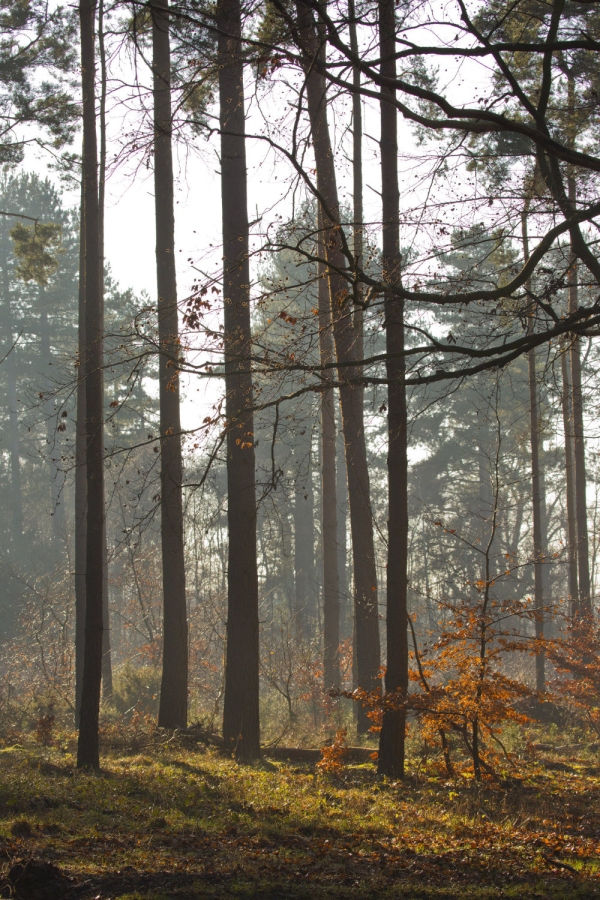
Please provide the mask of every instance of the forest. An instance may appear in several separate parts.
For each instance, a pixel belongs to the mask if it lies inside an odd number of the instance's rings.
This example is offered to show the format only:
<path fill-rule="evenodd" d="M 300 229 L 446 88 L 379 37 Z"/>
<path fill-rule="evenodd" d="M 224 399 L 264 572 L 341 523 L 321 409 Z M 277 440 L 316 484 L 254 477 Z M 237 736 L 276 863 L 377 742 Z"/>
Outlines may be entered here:
<path fill-rule="evenodd" d="M 600 897 L 600 437 L 598 413 L 600 310 L 600 11 L 596 0 L 35 0 L 0 0 L 0 509 L 0 896 L 20 900 L 193 900 L 197 898 L 474 900 Z"/>

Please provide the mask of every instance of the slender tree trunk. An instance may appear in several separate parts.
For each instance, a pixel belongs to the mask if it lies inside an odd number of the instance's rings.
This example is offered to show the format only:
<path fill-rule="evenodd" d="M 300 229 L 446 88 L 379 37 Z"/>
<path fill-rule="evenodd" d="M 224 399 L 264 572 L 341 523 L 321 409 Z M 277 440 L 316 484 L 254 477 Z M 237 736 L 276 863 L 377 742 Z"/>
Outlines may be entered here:
<path fill-rule="evenodd" d="M 576 543 L 578 577 L 578 593 L 574 611 L 576 616 L 585 617 L 592 614 L 587 513 L 585 444 L 583 418 L 583 404 L 581 370 L 581 339 L 574 333 L 571 337 L 569 357 L 569 373 L 571 384 L 571 430 L 573 445 L 573 474 L 575 506 Z M 578 308 L 578 260 L 573 235 L 571 241 L 568 278 L 568 311 L 573 314 Z M 567 70 L 567 102 L 569 111 L 574 112 L 576 104 L 575 78 L 573 68 Z M 577 204 L 577 187 L 575 173 L 570 166 L 567 172 L 567 185 L 569 204 L 575 211 Z M 577 133 L 574 115 L 568 130 L 568 140 L 571 147 L 575 146 Z"/>
<path fill-rule="evenodd" d="M 536 360 L 536 351 L 534 347 L 528 354 L 529 407 L 530 417 L 531 479 L 532 499 L 534 578 L 535 629 L 536 639 L 540 640 L 544 639 L 544 559 L 545 547 L 542 541 L 542 507 L 539 429 L 540 423 L 537 387 Z M 543 649 L 538 649 L 535 656 L 536 666 L 536 689 L 540 692 L 545 692 L 545 653 Z M 525 263 L 529 258 L 528 221 L 529 201 L 527 201 L 522 218 L 522 230 L 524 259 Z M 526 285 L 527 292 L 531 297 L 531 283 L 529 280 Z M 530 318 L 530 328 L 534 325 Z"/>
<path fill-rule="evenodd" d="M 299 634 L 306 639 L 310 639 L 315 626 L 316 614 L 314 599 L 315 591 L 314 528 L 314 500 L 312 486 L 311 456 L 312 458 L 310 423 L 299 413 L 299 422 L 300 432 L 295 436 L 294 456 L 296 460 L 295 471 L 293 518 L 294 526 L 294 562 L 296 602 L 295 616 Z"/>
<path fill-rule="evenodd" d="M 347 283 L 341 272 L 349 264 L 343 252 L 339 226 L 340 219 L 336 177 L 327 119 L 325 78 L 311 63 L 320 53 L 313 16 L 308 6 L 299 1 L 296 6 L 299 29 L 306 69 L 307 100 L 317 172 L 317 185 L 322 201 L 323 225 L 327 248 L 328 274 L 336 355 L 342 384 L 340 391 L 345 446 L 353 556 L 355 603 L 354 651 L 356 658 L 358 687 L 370 692 L 379 690 L 380 647 L 376 573 L 369 477 L 365 441 L 362 397 L 364 392 L 356 383 L 361 376 L 357 361 L 356 335 Z M 357 726 L 359 733 L 367 733 L 371 723 L 362 705 L 359 709 Z"/>
<path fill-rule="evenodd" d="M 338 434 L 338 409 L 341 414 L 337 400 L 337 389 L 334 393 L 334 403 L 336 419 L 336 481 L 337 515 L 338 570 L 341 611 L 341 629 L 342 639 L 353 636 L 353 611 L 350 599 L 350 588 L 348 580 L 348 563 L 347 526 L 348 504 L 346 465 L 344 449 L 343 434 Z M 329 288 L 326 280 L 324 288 L 329 299 Z"/>
<path fill-rule="evenodd" d="M 157 0 L 153 9 L 154 131 L 154 159 L 158 312 L 160 352 L 159 363 L 160 444 L 161 456 L 161 534 L 164 608 L 162 677 L 158 724 L 165 728 L 185 727 L 187 723 L 188 664 L 188 645 L 184 553 L 182 492 L 183 470 L 182 461 L 179 382 L 177 364 L 179 353 L 176 271 L 174 237 L 174 210 L 170 76 L 171 72 L 168 0 Z"/>
<path fill-rule="evenodd" d="M 66 527 L 64 487 L 64 474 L 58 462 L 60 455 L 58 432 L 59 421 L 56 414 L 52 397 L 45 397 L 43 408 L 46 427 L 47 460 L 50 477 L 53 533 L 57 552 L 64 552 L 67 538 Z M 40 334 L 41 356 L 44 372 L 45 387 L 51 389 L 51 376 L 52 356 L 50 341 L 50 333 L 47 310 L 42 308 L 40 316 Z M 40 302 L 44 308 L 45 302 L 43 288 L 40 292 Z"/>
<path fill-rule="evenodd" d="M 258 577 L 257 566 L 254 425 L 252 412 L 253 392 L 250 356 L 251 348 L 249 245 L 243 68 L 241 41 L 241 6 L 239 0 L 219 0 L 217 7 L 221 146 L 222 211 L 223 219 L 223 278 L 227 451 L 229 557 L 228 562 L 228 611 L 223 733 L 225 745 L 240 761 L 249 762 L 260 757 Z"/>
<path fill-rule="evenodd" d="M 408 527 L 407 458 L 407 419 L 404 348 L 404 304 L 391 293 L 384 296 L 388 391 L 388 536 L 386 632 L 387 636 L 387 662 L 385 680 L 385 696 L 392 698 L 392 704 L 385 708 L 380 736 L 378 773 L 392 777 L 404 777 L 405 711 L 400 705 L 404 701 L 408 688 L 407 595 Z M 389 284 L 399 284 L 401 275 L 399 208 L 397 120 L 393 89 L 382 88 L 380 102 L 381 122 L 382 226 L 383 251 L 382 256 L 383 280 Z M 394 0 L 379 0 L 380 68 L 382 77 L 396 79 L 395 48 L 395 13 Z"/>
<path fill-rule="evenodd" d="M 100 294 L 104 305 L 104 222 L 106 171 L 106 112 L 107 76 L 104 25 L 104 0 L 99 0 L 98 17 L 99 50 L 100 62 L 100 93 L 99 116 L 100 147 L 99 162 L 99 260 Z M 111 699 L 113 691 L 111 642 L 109 598 L 109 579 L 108 550 L 105 515 L 103 526 L 103 621 L 102 672 L 102 694 L 105 699 Z M 103 380 L 102 393 L 104 398 L 104 373 L 102 373 Z"/>
<path fill-rule="evenodd" d="M 353 246 L 354 264 L 357 276 L 363 262 L 364 227 L 363 218 L 363 166 L 362 143 L 362 100 L 360 92 L 361 82 L 360 70 L 354 65 L 352 73 L 354 91 L 352 97 L 353 163 Z M 356 358 L 360 360 L 364 355 L 364 324 L 363 307 L 356 301 L 353 312 L 355 331 Z M 352 53 L 358 54 L 358 44 L 354 0 L 349 0 L 348 8 L 350 41 Z M 362 283 L 357 280 L 355 287 L 355 300 L 359 302 L 362 298 Z M 364 387 L 358 384 L 357 389 L 361 394 L 361 406 L 364 406 Z"/>
<path fill-rule="evenodd" d="M 10 281 L 8 269 L 8 260 L 4 258 L 2 266 L 3 271 L 5 347 L 4 354 L 8 354 L 4 362 L 7 378 L 7 402 L 9 414 L 9 445 L 11 480 L 12 527 L 14 536 L 14 544 L 17 550 L 21 550 L 21 539 L 23 531 L 23 507 L 22 484 L 20 460 L 20 444 L 17 402 L 16 359 L 16 347 L 13 347 L 14 337 L 12 322 L 10 287 Z"/>
<path fill-rule="evenodd" d="M 75 726 L 79 728 L 79 715 L 81 700 L 85 635 L 86 587 L 87 501 L 86 430 L 86 366 L 85 283 L 85 223 L 83 175 L 80 210 L 78 313 L 78 373 L 76 403 L 75 492 L 75 664 L 76 671 L 75 684 L 76 691 L 75 704 Z"/>
<path fill-rule="evenodd" d="M 340 605 L 338 559 L 338 526 L 336 470 L 336 426 L 334 389 L 330 388 L 322 393 L 321 404 L 322 544 L 323 570 L 323 644 L 324 690 L 339 689 L 341 685 L 339 652 L 340 636 Z M 318 273 L 319 343 L 321 365 L 326 366 L 334 363 L 334 352 L 329 294 L 325 266 L 321 262 Z M 323 249 L 318 254 L 323 257 Z"/>
<path fill-rule="evenodd" d="M 581 340 L 576 334 L 571 338 L 570 359 L 572 430 L 574 454 L 574 477 L 576 524 L 577 536 L 576 544 L 578 565 L 578 605 L 577 614 L 581 616 L 590 615 L 592 611 L 591 592 L 589 569 L 589 554 L 586 489 L 586 472 L 581 363 Z M 578 307 L 578 275 L 577 256 L 571 248 L 568 279 L 569 289 L 569 313 L 575 312 Z M 569 178 L 569 198 L 573 206 L 576 202 L 576 185 L 572 174 Z"/>
<path fill-rule="evenodd" d="M 562 406 L 565 452 L 566 509 L 567 555 L 567 563 L 569 602 L 569 612 L 572 617 L 577 614 L 578 604 L 578 584 L 577 561 L 576 526 L 574 479 L 574 454 L 572 430 L 571 385 L 569 366 L 569 352 L 568 345 L 563 341 L 561 353 L 562 395 Z"/>
<path fill-rule="evenodd" d="M 85 223 L 85 313 L 86 335 L 86 448 L 87 494 L 86 596 L 85 637 L 77 767 L 99 768 L 99 737 L 98 733 L 102 664 L 103 607 L 103 534 L 104 506 L 103 437 L 103 309 L 100 289 L 99 224 L 96 120 L 95 101 L 95 0 L 80 0 L 81 54 L 83 118 L 83 172 Z"/>

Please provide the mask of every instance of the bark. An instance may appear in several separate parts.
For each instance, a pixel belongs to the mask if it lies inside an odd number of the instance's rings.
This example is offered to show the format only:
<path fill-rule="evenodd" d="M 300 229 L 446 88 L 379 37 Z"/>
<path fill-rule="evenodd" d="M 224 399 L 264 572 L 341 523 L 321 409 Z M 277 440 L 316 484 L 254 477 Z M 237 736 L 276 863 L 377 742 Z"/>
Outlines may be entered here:
<path fill-rule="evenodd" d="M 243 74 L 243 61 L 241 49 L 241 8 L 239 0 L 218 0 L 217 13 L 219 68 L 223 242 L 223 278 L 227 453 L 228 513 L 229 550 L 228 557 L 228 610 L 223 732 L 225 745 L 240 761 L 249 762 L 260 757 L 258 576 L 257 568 L 254 423 L 252 411 L 253 393 L 251 364 L 250 279 L 248 249 L 249 240 Z"/>
<path fill-rule="evenodd" d="M 103 539 L 104 505 L 103 440 L 103 308 L 100 288 L 99 223 L 97 155 L 95 97 L 95 44 L 94 40 L 95 0 L 80 0 L 79 11 L 81 34 L 82 101 L 83 111 L 83 149 L 82 172 L 84 192 L 85 232 L 86 418 L 87 521 L 86 556 L 86 595 L 85 636 L 77 763 L 79 767 L 99 768 L 99 740 L 98 727 L 102 666 L 103 607 Z"/>
<path fill-rule="evenodd" d="M 79 713 L 81 701 L 85 632 L 86 591 L 85 587 L 87 528 L 87 492 L 85 391 L 86 387 L 85 375 L 86 367 L 85 337 L 85 223 L 83 179 L 80 209 L 80 247 L 78 301 L 78 374 L 76 404 L 75 489 L 75 659 L 75 726 L 79 728 Z"/>
<path fill-rule="evenodd" d="M 537 386 L 536 363 L 536 351 L 534 347 L 528 354 L 528 364 L 531 470 L 533 538 L 534 581 L 535 631 L 536 639 L 540 640 L 544 639 L 544 559 L 545 547 L 542 540 L 542 479 L 540 461 L 540 451 L 539 428 L 540 424 Z M 538 649 L 535 654 L 536 670 L 536 689 L 542 693 L 545 689 L 545 653 L 543 649 Z M 528 202 L 522 216 L 522 228 L 524 259 L 525 263 L 529 258 L 528 221 Z M 531 297 L 531 282 L 526 282 L 526 290 Z M 530 330 L 533 324 L 531 320 L 529 326 Z"/>
<path fill-rule="evenodd" d="M 99 0 L 98 17 L 100 67 L 100 95 L 99 116 L 100 138 L 99 173 L 99 273 L 100 281 L 99 290 L 104 304 L 104 224 L 106 165 L 106 110 L 107 76 L 104 34 L 104 0 Z M 113 691 L 109 598 L 109 572 L 106 527 L 106 519 L 104 519 L 103 539 L 103 615 L 102 678 L 102 694 L 105 699 L 111 699 Z M 101 390 L 104 398 L 104 382 Z"/>
<path fill-rule="evenodd" d="M 388 391 L 388 504 L 387 610 L 386 615 L 387 656 L 384 695 L 392 701 L 384 711 L 379 747 L 378 773 L 396 778 L 404 776 L 405 736 L 406 713 L 401 705 L 406 697 L 408 685 L 407 598 L 408 523 L 407 488 L 407 421 L 404 350 L 404 304 L 391 293 L 384 296 Z M 401 258 L 400 251 L 397 120 L 394 89 L 382 88 L 380 104 L 381 120 L 382 234 L 382 263 L 383 281 L 396 286 L 400 281 Z M 380 71 L 383 77 L 396 79 L 394 0 L 379 0 Z"/>
<path fill-rule="evenodd" d="M 325 690 L 339 689 L 341 684 L 339 651 L 340 637 L 340 603 L 338 563 L 338 534 L 336 467 L 336 432 L 335 399 L 333 387 L 322 392 L 321 405 L 321 458 L 322 522 L 323 590 L 323 657 Z M 319 343 L 321 365 L 330 365 L 334 360 L 331 312 L 325 266 L 320 263 L 318 276 Z"/>
<path fill-rule="evenodd" d="M 360 375 L 357 359 L 356 333 L 347 282 L 341 273 L 348 265 L 339 228 L 340 218 L 336 176 L 327 118 L 325 78 L 310 64 L 320 52 L 312 10 L 299 1 L 296 5 L 299 35 L 305 64 L 307 99 L 317 174 L 317 187 L 322 208 L 324 235 L 327 248 L 328 276 L 335 346 L 340 381 L 344 382 L 340 389 L 347 472 L 354 573 L 354 649 L 359 687 L 370 692 L 379 690 L 380 647 L 376 573 L 370 491 L 363 416 L 363 390 L 355 384 Z M 366 733 L 371 725 L 363 706 L 358 709 L 358 733 Z"/>
<path fill-rule="evenodd" d="M 578 586 L 575 501 L 574 480 L 574 454 L 572 428 L 571 385 L 569 366 L 569 351 L 567 345 L 563 343 L 561 354 L 562 396 L 562 406 L 565 452 L 566 509 L 567 555 L 568 588 L 569 596 L 569 612 L 571 616 L 576 616 L 578 605 Z"/>
<path fill-rule="evenodd" d="M 188 664 L 188 634 L 186 600 L 182 492 L 183 471 L 181 442 L 180 401 L 177 361 L 180 354 L 178 332 L 177 292 L 174 235 L 174 210 L 170 73 L 171 69 L 168 0 L 159 0 L 153 6 L 154 133 L 154 163 L 159 343 L 160 347 L 159 370 L 160 441 L 161 463 L 161 537 L 163 584 L 163 652 L 161 689 L 158 724 L 165 728 L 185 727 L 187 722 Z"/>

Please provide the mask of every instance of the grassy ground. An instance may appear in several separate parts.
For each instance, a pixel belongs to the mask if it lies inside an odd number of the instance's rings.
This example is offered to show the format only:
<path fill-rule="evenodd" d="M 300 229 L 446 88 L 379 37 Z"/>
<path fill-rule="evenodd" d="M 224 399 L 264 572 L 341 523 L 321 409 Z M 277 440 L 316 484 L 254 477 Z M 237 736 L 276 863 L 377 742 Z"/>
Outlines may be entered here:
<path fill-rule="evenodd" d="M 380 781 L 370 766 L 351 767 L 338 776 L 322 776 L 307 767 L 268 763 L 244 768 L 203 749 L 158 742 L 136 754 L 115 749 L 104 757 L 100 775 L 81 774 L 74 767 L 72 739 L 48 749 L 26 741 L 0 750 L 0 838 L 3 896 L 11 896 L 7 875 L 15 861 L 33 858 L 51 863 L 72 878 L 54 893 L 42 884 L 22 889 L 18 896 L 42 900 L 69 898 L 108 900 L 166 900 L 170 898 L 252 898 L 302 900 L 326 898 L 478 898 L 600 898 L 600 768 L 591 759 L 540 754 L 519 769 L 519 777 L 478 787 L 466 776 L 451 780 L 422 772 L 400 784 Z"/>

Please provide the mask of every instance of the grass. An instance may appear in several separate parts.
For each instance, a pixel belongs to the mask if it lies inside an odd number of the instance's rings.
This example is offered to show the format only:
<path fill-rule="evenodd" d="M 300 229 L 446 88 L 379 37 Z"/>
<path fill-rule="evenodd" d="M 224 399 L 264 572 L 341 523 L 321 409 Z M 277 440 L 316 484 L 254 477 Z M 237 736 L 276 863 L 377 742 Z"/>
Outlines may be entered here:
<path fill-rule="evenodd" d="M 266 763 L 244 768 L 209 751 L 160 741 L 135 754 L 118 748 L 104 756 L 101 774 L 79 773 L 74 766 L 73 737 L 66 737 L 59 746 L 44 748 L 26 740 L 0 751 L 0 847 L 2 851 L 4 896 L 10 896 L 6 876 L 14 860 L 32 858 L 52 863 L 73 878 L 65 897 L 107 900 L 189 900 L 196 898 L 259 898 L 266 900 L 322 900 L 326 898 L 412 898 L 421 900 L 523 898 L 556 900 L 600 897 L 600 769 L 591 758 L 558 759 L 541 755 L 521 766 L 518 778 L 478 786 L 465 776 L 451 780 L 430 771 L 397 783 L 379 780 L 371 766 L 349 767 L 338 776 L 321 776 L 308 767 Z"/>

